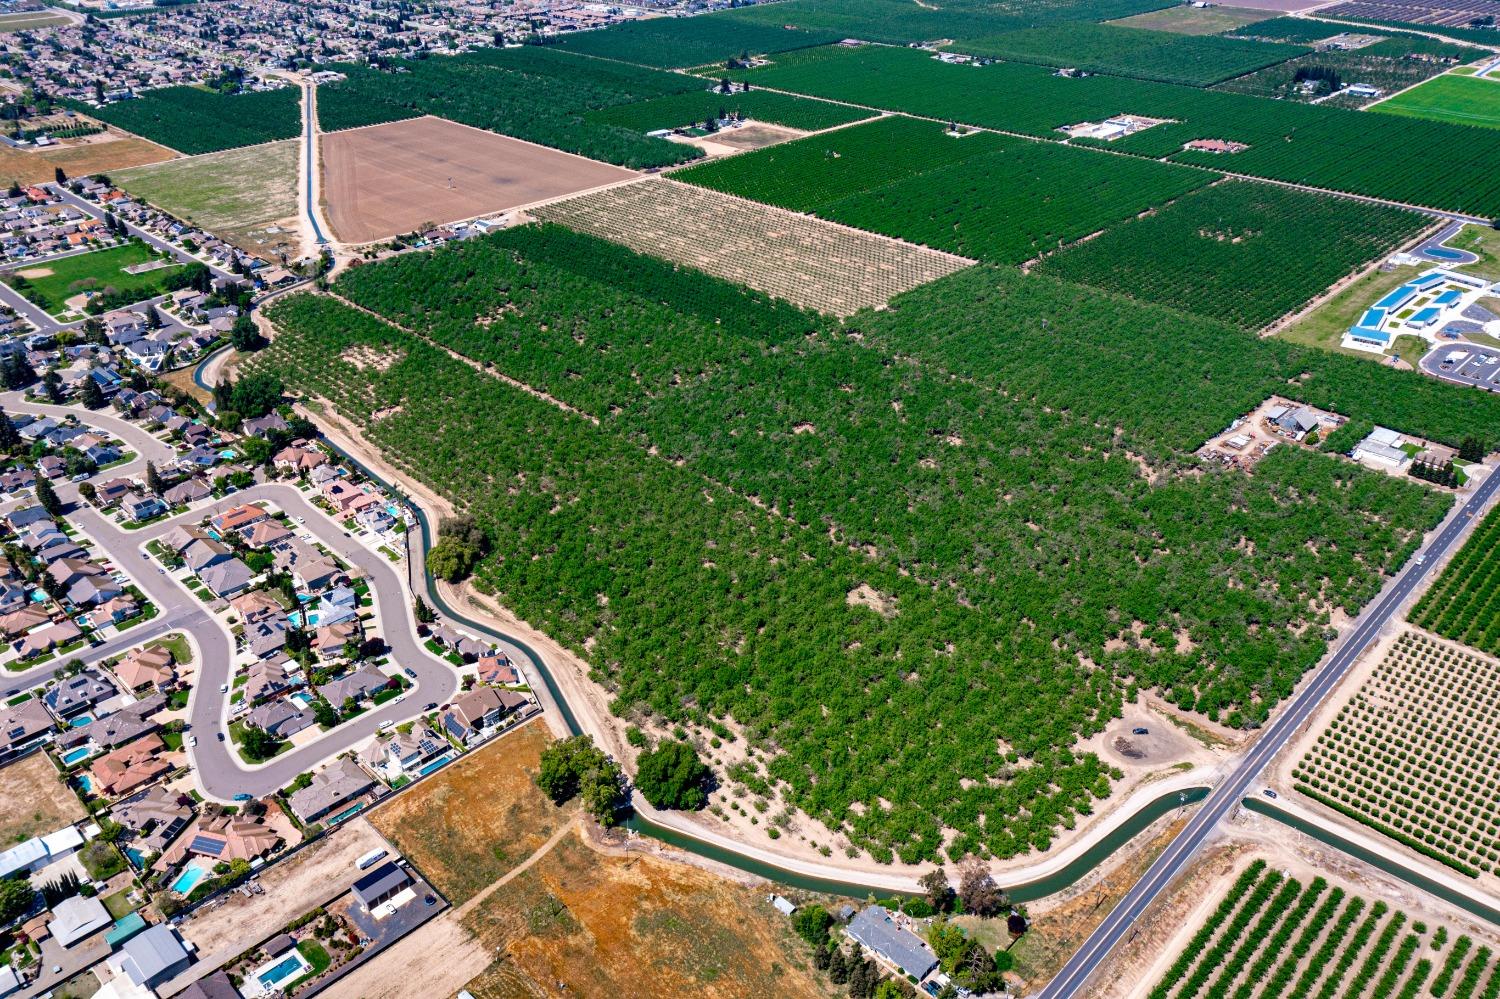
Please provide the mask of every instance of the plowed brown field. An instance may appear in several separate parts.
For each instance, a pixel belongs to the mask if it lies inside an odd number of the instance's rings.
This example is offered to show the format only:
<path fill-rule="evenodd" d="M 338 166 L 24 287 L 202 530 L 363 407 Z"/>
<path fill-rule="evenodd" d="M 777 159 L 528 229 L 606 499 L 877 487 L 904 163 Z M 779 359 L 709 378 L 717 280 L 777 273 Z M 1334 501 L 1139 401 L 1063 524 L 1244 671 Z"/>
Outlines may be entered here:
<path fill-rule="evenodd" d="M 631 171 L 431 116 L 321 135 L 322 191 L 330 223 L 339 239 L 352 243 L 374 242 L 430 224 L 441 224 L 522 206 L 627 180 L 637 175 Z"/>

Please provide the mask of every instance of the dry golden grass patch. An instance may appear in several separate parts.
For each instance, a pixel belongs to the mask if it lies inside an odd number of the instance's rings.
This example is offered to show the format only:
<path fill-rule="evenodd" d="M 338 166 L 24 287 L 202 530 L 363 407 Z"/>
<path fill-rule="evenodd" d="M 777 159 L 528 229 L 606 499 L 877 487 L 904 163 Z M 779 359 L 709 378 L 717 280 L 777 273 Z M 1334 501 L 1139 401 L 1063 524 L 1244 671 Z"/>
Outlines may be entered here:
<path fill-rule="evenodd" d="M 455 906 L 470 898 L 525 860 L 573 815 L 576 805 L 556 807 L 534 786 L 541 751 L 551 741 L 544 725 L 532 722 L 452 764 L 414 788 L 394 797 L 370 814 L 369 821 L 399 848 Z"/>
<path fill-rule="evenodd" d="M 567 836 L 541 860 L 479 904 L 463 921 L 497 960 L 466 987 L 478 999 L 504 999 L 554 993 L 555 982 L 565 983 L 569 995 L 607 999 L 648 994 L 727 999 L 734 997 L 830 996 L 839 993 L 811 964 L 811 950 L 793 934 L 789 922 L 767 904 L 765 887 L 750 887 L 697 868 L 645 855 L 624 857 L 599 854 L 574 834 Z"/>
<path fill-rule="evenodd" d="M 26 184 L 54 181 L 56 167 L 62 167 L 69 177 L 82 177 L 172 159 L 175 154 L 170 150 L 141 138 L 113 131 L 72 144 L 29 150 L 0 147 L 0 178 Z"/>
<path fill-rule="evenodd" d="M 72 791 L 61 782 L 55 767 L 44 753 L 38 752 L 0 769 L 0 850 L 31 838 L 53 832 L 84 817 L 86 812 Z"/>

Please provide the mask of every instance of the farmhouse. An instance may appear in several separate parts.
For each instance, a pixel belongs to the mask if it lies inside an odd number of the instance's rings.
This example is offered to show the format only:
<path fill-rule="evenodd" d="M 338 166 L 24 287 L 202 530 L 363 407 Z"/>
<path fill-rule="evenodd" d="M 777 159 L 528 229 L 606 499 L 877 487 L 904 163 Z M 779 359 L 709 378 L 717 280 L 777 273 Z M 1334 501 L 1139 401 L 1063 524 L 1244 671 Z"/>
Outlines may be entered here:
<path fill-rule="evenodd" d="M 863 909 L 848 925 L 845 932 L 879 962 L 919 981 L 931 972 L 939 964 L 936 955 L 921 938 L 895 923 L 890 912 L 879 906 L 871 905 Z"/>

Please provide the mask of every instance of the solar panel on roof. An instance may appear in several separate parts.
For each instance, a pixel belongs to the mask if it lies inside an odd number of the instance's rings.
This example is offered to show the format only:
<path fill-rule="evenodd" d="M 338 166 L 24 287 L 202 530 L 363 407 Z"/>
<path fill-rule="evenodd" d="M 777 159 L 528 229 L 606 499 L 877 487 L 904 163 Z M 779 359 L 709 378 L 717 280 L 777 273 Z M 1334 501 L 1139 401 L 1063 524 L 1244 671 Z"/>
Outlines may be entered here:
<path fill-rule="evenodd" d="M 197 853 L 214 856 L 220 856 L 225 846 L 225 841 L 213 837 L 203 836 L 196 836 L 191 844 L 190 850 Z"/>

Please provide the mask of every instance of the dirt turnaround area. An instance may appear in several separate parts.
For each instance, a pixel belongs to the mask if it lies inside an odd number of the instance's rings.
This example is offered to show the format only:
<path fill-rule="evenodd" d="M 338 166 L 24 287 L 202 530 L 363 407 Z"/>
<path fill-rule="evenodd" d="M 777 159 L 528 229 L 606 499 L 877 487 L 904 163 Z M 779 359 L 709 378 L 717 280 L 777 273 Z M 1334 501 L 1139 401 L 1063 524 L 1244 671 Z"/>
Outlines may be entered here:
<path fill-rule="evenodd" d="M 353 244 L 383 240 L 428 224 L 440 224 L 506 210 L 630 179 L 632 171 L 430 116 L 328 134 L 320 136 L 324 196 L 329 221 L 339 239 Z"/>

